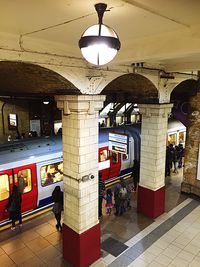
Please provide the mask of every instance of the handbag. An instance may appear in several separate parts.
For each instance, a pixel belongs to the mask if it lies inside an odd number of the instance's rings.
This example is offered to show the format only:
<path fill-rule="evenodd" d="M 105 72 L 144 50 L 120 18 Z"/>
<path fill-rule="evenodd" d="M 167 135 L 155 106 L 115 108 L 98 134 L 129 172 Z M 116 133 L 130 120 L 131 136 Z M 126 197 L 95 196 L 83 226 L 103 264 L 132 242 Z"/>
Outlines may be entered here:
<path fill-rule="evenodd" d="M 16 211 L 16 205 L 14 201 L 11 201 L 10 206 L 9 204 L 8 211 L 11 212 Z"/>
<path fill-rule="evenodd" d="M 62 210 L 62 204 L 58 202 L 55 202 L 53 206 L 53 209 L 52 210 L 54 214 L 57 214 L 61 212 Z"/>

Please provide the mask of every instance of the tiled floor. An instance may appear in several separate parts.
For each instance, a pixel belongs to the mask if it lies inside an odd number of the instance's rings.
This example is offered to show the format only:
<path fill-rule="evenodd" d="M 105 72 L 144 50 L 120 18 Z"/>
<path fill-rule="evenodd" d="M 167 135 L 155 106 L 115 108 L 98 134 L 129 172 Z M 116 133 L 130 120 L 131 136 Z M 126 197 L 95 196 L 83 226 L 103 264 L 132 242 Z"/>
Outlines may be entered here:
<path fill-rule="evenodd" d="M 130 266 L 155 266 L 153 267 L 162 266 L 200 266 L 200 209 L 199 202 L 188 198 L 184 195 L 179 195 L 181 174 L 166 179 L 166 213 L 155 220 L 150 219 L 136 212 L 136 193 L 132 193 L 132 208 L 121 217 L 109 216 L 104 215 L 101 221 L 101 225 L 102 261 L 93 266 L 109 266 L 113 267 L 117 266 L 121 267 Z M 0 233 L 0 267 L 15 266 L 33 267 L 46 266 L 59 267 L 70 266 L 62 259 L 62 235 L 56 231 L 54 215 L 50 212 L 24 223 L 21 231 L 18 227 L 14 233 L 9 230 Z"/>

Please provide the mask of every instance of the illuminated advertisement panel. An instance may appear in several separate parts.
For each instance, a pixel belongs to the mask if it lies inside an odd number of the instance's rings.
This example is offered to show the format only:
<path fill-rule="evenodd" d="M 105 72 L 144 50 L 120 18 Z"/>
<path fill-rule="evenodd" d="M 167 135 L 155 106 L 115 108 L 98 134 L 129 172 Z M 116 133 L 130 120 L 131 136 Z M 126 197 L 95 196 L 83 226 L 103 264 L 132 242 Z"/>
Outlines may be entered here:
<path fill-rule="evenodd" d="M 119 133 L 109 133 L 109 150 L 119 153 L 124 154 L 128 154 L 128 148 L 129 140 L 128 135 Z"/>

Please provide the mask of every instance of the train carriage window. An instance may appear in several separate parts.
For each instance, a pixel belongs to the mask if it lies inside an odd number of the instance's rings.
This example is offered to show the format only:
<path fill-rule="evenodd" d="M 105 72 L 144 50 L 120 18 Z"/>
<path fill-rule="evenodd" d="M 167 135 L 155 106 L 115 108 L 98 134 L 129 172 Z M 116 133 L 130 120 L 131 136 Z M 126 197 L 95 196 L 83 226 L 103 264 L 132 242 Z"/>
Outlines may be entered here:
<path fill-rule="evenodd" d="M 4 175 L 0 175 L 0 201 L 7 199 L 8 199 L 9 195 L 9 179 L 7 174 L 2 174 Z"/>
<path fill-rule="evenodd" d="M 100 162 L 102 162 L 108 160 L 108 150 L 104 149 L 105 150 L 100 151 Z"/>
<path fill-rule="evenodd" d="M 26 193 L 31 191 L 32 189 L 32 184 L 31 169 L 23 169 L 19 171 L 17 175 L 18 184 L 19 190 L 21 193 Z"/>
<path fill-rule="evenodd" d="M 185 140 L 184 136 L 184 132 L 179 132 L 179 143 L 183 144 L 184 142 L 184 138 Z"/>
<path fill-rule="evenodd" d="M 177 141 L 177 137 L 176 133 L 174 134 L 169 134 L 168 137 L 168 144 L 171 144 L 176 145 Z"/>
<path fill-rule="evenodd" d="M 41 179 L 41 185 L 44 187 L 53 184 L 57 182 L 59 182 L 63 180 L 63 162 L 58 162 L 60 163 L 55 163 L 47 165 L 41 167 L 40 171 Z"/>

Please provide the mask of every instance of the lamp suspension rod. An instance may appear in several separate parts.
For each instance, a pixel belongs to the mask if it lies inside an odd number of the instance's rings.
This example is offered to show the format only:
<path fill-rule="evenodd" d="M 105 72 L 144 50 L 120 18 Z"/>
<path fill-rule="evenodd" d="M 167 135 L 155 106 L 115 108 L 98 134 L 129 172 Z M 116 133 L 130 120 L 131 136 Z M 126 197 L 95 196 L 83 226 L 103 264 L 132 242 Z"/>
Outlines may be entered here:
<path fill-rule="evenodd" d="M 95 4 L 95 8 L 98 15 L 99 23 L 98 21 L 99 25 L 99 37 L 101 34 L 101 26 L 103 22 L 103 17 L 105 10 L 106 12 L 107 4 L 101 3 L 97 3 L 99 4 Z"/>

